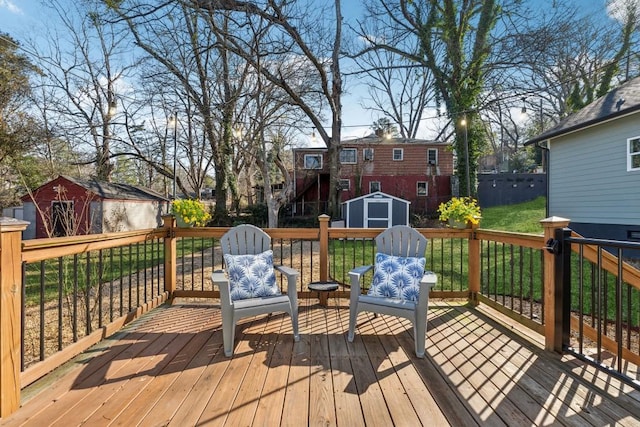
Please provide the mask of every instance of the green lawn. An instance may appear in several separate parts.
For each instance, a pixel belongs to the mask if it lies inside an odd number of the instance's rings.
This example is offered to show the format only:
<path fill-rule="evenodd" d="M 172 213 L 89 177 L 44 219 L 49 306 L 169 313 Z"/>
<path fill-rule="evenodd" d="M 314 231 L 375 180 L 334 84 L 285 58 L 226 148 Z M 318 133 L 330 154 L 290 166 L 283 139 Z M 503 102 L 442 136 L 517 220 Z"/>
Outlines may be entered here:
<path fill-rule="evenodd" d="M 546 197 L 540 197 L 534 200 L 518 204 L 504 206 L 500 206 L 483 209 L 482 214 L 482 219 L 480 224 L 480 228 L 505 231 L 540 234 L 544 231 L 539 221 L 546 217 L 546 211 L 545 207 L 546 201 Z"/>
<path fill-rule="evenodd" d="M 142 243 L 101 251 L 94 251 L 88 255 L 83 255 L 74 260 L 73 256 L 51 259 L 38 263 L 28 264 L 25 269 L 25 289 L 26 305 L 38 304 L 43 297 L 45 301 L 55 299 L 58 294 L 61 285 L 65 295 L 72 293 L 76 287 L 81 293 L 85 291 L 87 287 L 86 282 L 90 283 L 90 287 L 95 287 L 99 283 L 106 283 L 112 281 L 116 281 L 125 276 L 132 275 L 149 268 L 154 268 L 164 262 L 164 246 L 156 242 L 146 244 Z M 196 253 L 211 247 L 215 244 L 212 239 L 184 238 L 177 241 L 177 257 L 188 257 L 192 253 Z"/>
<path fill-rule="evenodd" d="M 610 321 L 615 318 L 616 308 L 614 303 L 616 299 L 615 283 L 617 278 L 612 273 L 598 272 L 594 264 L 585 259 L 582 272 L 579 271 L 579 255 L 575 253 L 572 256 L 572 308 L 577 309 L 580 304 L 577 291 L 580 286 L 580 276 L 582 276 L 584 293 L 582 305 L 583 313 L 587 314 L 599 311 L 602 316 L 607 316 Z M 546 217 L 545 198 L 541 197 L 532 201 L 514 205 L 488 208 L 483 210 L 480 227 L 486 229 L 539 234 L 543 232 L 539 221 Z M 498 294 L 512 294 L 507 287 L 513 285 L 513 280 L 509 280 L 502 271 L 508 271 L 510 265 L 517 265 L 522 261 L 525 265 L 533 261 L 533 283 L 539 283 L 542 271 L 539 265 L 541 261 L 537 256 L 529 261 L 530 253 L 521 254 L 517 251 L 507 257 L 507 263 L 497 258 L 496 264 L 487 269 L 488 274 L 497 275 L 496 282 L 498 284 L 494 292 Z M 635 327 L 640 323 L 640 293 L 625 285 L 621 296 L 623 316 L 624 320 Z M 598 309 L 597 281 L 602 280 L 602 288 L 600 292 L 600 297 L 605 308 Z M 483 282 L 491 283 L 493 278 L 484 278 Z M 539 290 L 535 290 L 534 297 L 540 298 Z M 528 282 L 529 278 L 525 278 L 524 283 Z"/>

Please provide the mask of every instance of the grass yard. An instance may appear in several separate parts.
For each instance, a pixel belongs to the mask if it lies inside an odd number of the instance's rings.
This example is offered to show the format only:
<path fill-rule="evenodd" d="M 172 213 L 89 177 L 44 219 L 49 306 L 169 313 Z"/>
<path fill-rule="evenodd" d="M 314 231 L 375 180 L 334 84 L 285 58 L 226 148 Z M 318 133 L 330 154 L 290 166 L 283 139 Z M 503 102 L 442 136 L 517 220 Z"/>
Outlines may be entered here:
<path fill-rule="evenodd" d="M 539 221 L 546 217 L 546 197 L 540 197 L 531 201 L 507 206 L 500 206 L 487 208 L 482 211 L 482 219 L 480 224 L 480 228 L 514 232 L 540 234 L 544 231 Z"/>
<path fill-rule="evenodd" d="M 68 256 L 27 265 L 25 269 L 25 295 L 26 305 L 37 305 L 41 300 L 48 301 L 56 298 L 61 284 L 65 295 L 77 292 L 84 292 L 86 288 L 86 283 L 91 283 L 90 288 L 95 286 L 99 283 L 107 283 L 155 267 L 164 262 L 164 246 L 159 242 L 148 242 L 116 248 L 112 250 L 96 251 L 81 257 Z M 177 253 L 179 257 L 185 256 L 212 247 L 215 242 L 211 239 L 179 239 L 177 243 Z"/>

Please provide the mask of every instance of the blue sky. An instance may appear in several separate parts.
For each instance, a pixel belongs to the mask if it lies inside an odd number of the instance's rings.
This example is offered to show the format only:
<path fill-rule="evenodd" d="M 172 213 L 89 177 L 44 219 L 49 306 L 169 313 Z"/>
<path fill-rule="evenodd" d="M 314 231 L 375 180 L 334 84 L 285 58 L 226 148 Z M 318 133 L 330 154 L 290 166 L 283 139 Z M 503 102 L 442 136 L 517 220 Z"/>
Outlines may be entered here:
<path fill-rule="evenodd" d="M 16 34 L 16 38 L 20 38 L 30 29 L 35 30 L 42 25 L 42 19 L 40 18 L 42 7 L 39 0 L 0 0 L 0 28 L 3 32 L 7 32 L 12 35 Z"/>
<path fill-rule="evenodd" d="M 45 26 L 51 24 L 46 21 L 52 17 L 51 13 L 47 13 L 47 8 L 42 6 L 41 0 L 0 0 L 0 32 L 6 32 L 19 41 L 38 36 L 38 30 L 46 31 Z M 369 125 L 379 117 L 371 117 L 371 113 L 361 108 L 358 88 L 350 88 L 351 93 L 343 99 L 344 114 L 342 119 L 345 126 L 342 138 L 360 136 L 370 133 Z M 343 14 L 347 20 L 353 19 L 361 13 L 362 7 L 360 1 L 346 0 L 343 5 Z M 58 0 L 61 4 L 70 3 L 75 0 Z M 330 131 L 330 122 L 325 125 Z M 307 143 L 311 142 L 310 137 Z M 360 124 L 364 125 L 354 127 Z"/>

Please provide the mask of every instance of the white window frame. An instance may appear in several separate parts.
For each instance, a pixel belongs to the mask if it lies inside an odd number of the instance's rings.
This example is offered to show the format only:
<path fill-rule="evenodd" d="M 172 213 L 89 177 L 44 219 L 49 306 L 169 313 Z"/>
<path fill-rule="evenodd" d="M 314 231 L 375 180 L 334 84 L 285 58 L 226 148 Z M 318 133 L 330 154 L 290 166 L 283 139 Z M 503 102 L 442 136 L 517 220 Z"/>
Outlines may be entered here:
<path fill-rule="evenodd" d="M 340 159 L 339 159 L 341 164 L 357 164 L 357 149 L 355 148 L 342 148 L 340 151 Z M 346 152 L 348 152 L 352 153 L 353 161 L 349 160 L 349 161 L 343 159 L 343 154 L 344 152 L 346 156 Z"/>
<path fill-rule="evenodd" d="M 403 161 L 403 149 L 401 148 L 393 148 L 392 155 L 393 162 L 394 161 Z M 399 153 L 399 158 L 396 158 L 396 153 Z"/>
<path fill-rule="evenodd" d="M 363 151 L 363 160 L 366 161 L 373 161 L 374 159 L 374 149 L 372 148 L 364 148 Z"/>
<path fill-rule="evenodd" d="M 304 169 L 316 170 L 321 169 L 322 169 L 323 165 L 323 158 L 322 154 L 305 154 L 304 157 Z M 310 166 L 307 159 L 313 159 L 311 158 L 315 158 L 318 160 L 314 163 L 318 163 L 318 167 L 310 167 Z"/>
<path fill-rule="evenodd" d="M 346 191 L 350 190 L 350 179 L 340 179 L 339 182 L 340 188 L 342 191 Z"/>
<path fill-rule="evenodd" d="M 420 197 L 424 197 L 428 196 L 428 185 L 427 181 L 418 181 L 416 184 L 416 195 Z M 424 188 L 424 192 L 422 194 L 420 191 L 421 184 L 423 184 Z"/>
<path fill-rule="evenodd" d="M 381 185 L 380 181 L 370 181 L 369 184 L 369 193 L 373 193 L 375 192 L 382 191 L 381 189 Z M 378 189 L 374 190 L 372 186 L 377 184 Z"/>
<path fill-rule="evenodd" d="M 640 136 L 638 136 L 627 139 L 627 171 L 640 171 Z M 634 143 L 638 146 L 636 147 L 637 151 L 632 151 Z M 634 166 L 634 159 L 639 165 Z"/>
<path fill-rule="evenodd" d="M 430 165 L 437 165 L 438 163 L 438 149 L 432 148 L 428 148 L 427 151 L 427 163 Z M 430 158 L 431 153 L 434 153 L 435 160 L 434 158 L 433 162 Z"/>

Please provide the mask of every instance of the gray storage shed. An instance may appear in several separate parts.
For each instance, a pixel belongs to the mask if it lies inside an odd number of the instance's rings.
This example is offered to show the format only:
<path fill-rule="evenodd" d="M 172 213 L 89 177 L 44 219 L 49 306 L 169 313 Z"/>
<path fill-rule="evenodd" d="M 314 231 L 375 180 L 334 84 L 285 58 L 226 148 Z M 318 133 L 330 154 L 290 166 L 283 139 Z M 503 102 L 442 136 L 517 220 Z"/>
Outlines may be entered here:
<path fill-rule="evenodd" d="M 381 192 L 376 192 L 351 199 L 342 203 L 342 216 L 345 221 L 345 227 L 350 228 L 387 228 L 396 225 L 409 225 L 409 201 Z"/>

